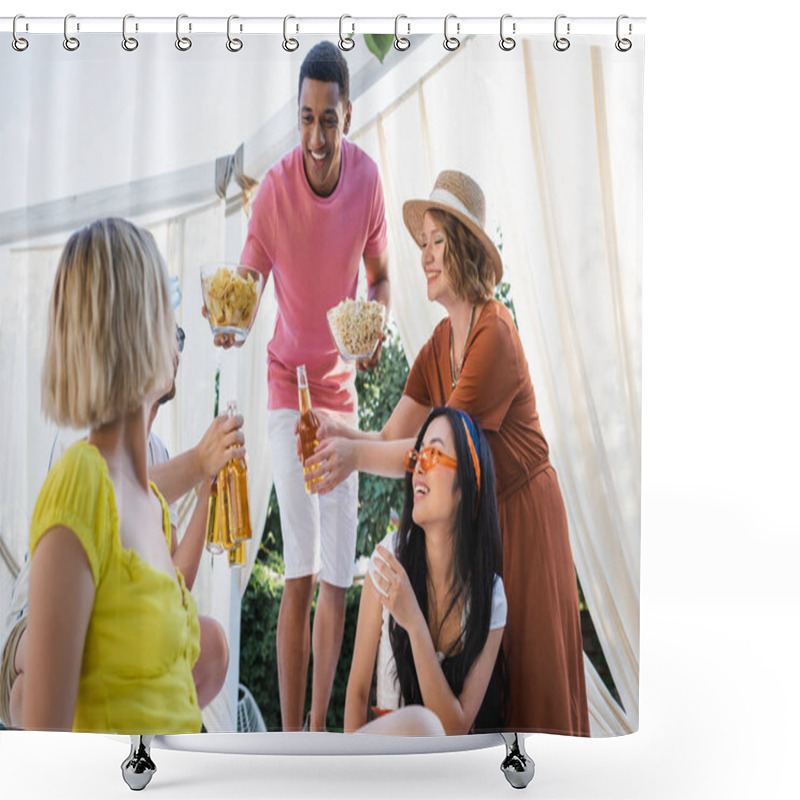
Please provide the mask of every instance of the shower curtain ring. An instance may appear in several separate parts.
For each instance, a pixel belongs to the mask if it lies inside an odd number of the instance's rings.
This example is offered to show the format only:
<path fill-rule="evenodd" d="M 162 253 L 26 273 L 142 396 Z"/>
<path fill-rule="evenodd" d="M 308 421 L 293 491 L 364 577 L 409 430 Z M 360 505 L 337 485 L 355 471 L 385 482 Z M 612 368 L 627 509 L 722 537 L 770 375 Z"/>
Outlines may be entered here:
<path fill-rule="evenodd" d="M 80 45 L 80 41 L 75 37 L 69 36 L 68 27 L 69 20 L 75 18 L 76 14 L 67 14 L 64 19 L 64 38 L 63 47 L 70 52 L 77 50 Z M 79 24 L 76 23 L 76 30 L 79 30 Z"/>
<path fill-rule="evenodd" d="M 628 38 L 622 38 L 620 34 L 621 28 L 621 20 L 630 18 L 626 15 L 619 15 L 616 21 L 616 37 L 615 48 L 621 52 L 628 52 L 632 47 L 632 41 Z M 632 27 L 630 23 L 628 23 L 628 34 L 632 34 Z"/>
<path fill-rule="evenodd" d="M 342 51 L 351 51 L 355 46 L 355 42 L 352 37 L 355 31 L 355 23 L 351 23 L 352 29 L 350 33 L 346 38 L 343 31 L 343 24 L 346 19 L 352 19 L 351 15 L 345 14 L 339 18 L 339 46 Z"/>
<path fill-rule="evenodd" d="M 26 50 L 29 45 L 28 40 L 17 35 L 17 22 L 21 19 L 25 19 L 25 15 L 18 14 L 13 18 L 12 29 L 12 33 L 13 37 L 12 42 L 12 47 L 19 52 Z"/>
<path fill-rule="evenodd" d="M 176 38 L 175 47 L 181 51 L 188 51 L 192 45 L 192 41 L 189 37 L 181 35 L 180 26 L 181 20 L 189 18 L 187 14 L 179 14 L 176 19 Z M 191 23 L 189 23 L 189 31 L 191 31 Z"/>
<path fill-rule="evenodd" d="M 513 18 L 511 14 L 503 14 L 500 20 L 500 39 L 499 46 L 502 50 L 507 51 L 513 50 L 516 45 L 516 42 L 514 38 L 505 36 L 504 29 L 505 20 Z M 516 33 L 516 24 L 512 21 L 512 33 Z"/>
<path fill-rule="evenodd" d="M 444 41 L 443 46 L 449 51 L 456 51 L 460 45 L 460 40 L 456 37 L 450 37 L 448 34 L 449 19 L 457 19 L 456 14 L 449 14 L 445 17 L 444 24 Z M 460 33 L 460 23 L 456 21 L 456 33 Z"/>
<path fill-rule="evenodd" d="M 122 25 L 122 40 L 121 45 L 124 50 L 131 52 L 137 49 L 139 44 L 138 40 L 134 37 L 127 36 L 127 23 L 129 19 L 134 19 L 134 15 L 130 14 L 126 14 L 123 18 Z M 136 29 L 138 30 L 138 25 L 136 25 Z"/>
<path fill-rule="evenodd" d="M 228 17 L 227 24 L 227 37 L 226 48 L 231 52 L 237 52 L 241 50 L 243 46 L 242 40 L 238 38 L 233 38 L 231 35 L 231 22 L 235 19 L 239 19 L 238 15 L 232 15 Z M 240 30 L 241 32 L 241 25 Z"/>
<path fill-rule="evenodd" d="M 554 34 L 555 40 L 553 44 L 554 48 L 560 52 L 563 52 L 569 49 L 571 43 L 569 39 L 564 36 L 559 36 L 559 20 L 568 18 L 565 14 L 560 14 L 555 17 L 554 26 Z M 570 35 L 570 23 L 566 22 L 566 35 Z"/>
<path fill-rule="evenodd" d="M 293 52 L 297 50 L 299 46 L 299 41 L 295 38 L 288 37 L 288 24 L 289 20 L 294 20 L 297 18 L 291 15 L 287 15 L 284 19 L 283 30 L 283 38 L 284 40 L 282 44 L 283 49 L 289 52 Z M 299 26 L 296 26 L 296 31 L 299 31 Z"/>
<path fill-rule="evenodd" d="M 399 51 L 406 51 L 410 46 L 410 41 L 408 38 L 399 36 L 399 21 L 402 19 L 407 19 L 407 15 L 398 15 L 395 19 L 394 47 Z M 410 33 L 410 23 L 406 23 L 407 29 L 407 33 Z"/>

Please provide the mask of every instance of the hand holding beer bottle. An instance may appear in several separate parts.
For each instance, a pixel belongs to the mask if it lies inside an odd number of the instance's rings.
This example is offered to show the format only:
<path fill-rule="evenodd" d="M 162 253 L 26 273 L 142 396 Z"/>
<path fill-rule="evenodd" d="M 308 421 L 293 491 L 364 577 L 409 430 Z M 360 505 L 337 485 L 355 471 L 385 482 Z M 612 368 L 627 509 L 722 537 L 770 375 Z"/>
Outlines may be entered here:
<path fill-rule="evenodd" d="M 299 365 L 297 369 L 298 393 L 299 401 L 300 419 L 298 425 L 298 430 L 304 474 L 308 474 L 312 470 L 305 466 L 305 461 L 314 454 L 316 448 L 319 443 L 317 433 L 320 424 L 319 420 L 312 407 L 305 365 Z M 318 481 L 319 477 L 306 480 L 305 486 L 306 491 L 311 494 L 309 484 Z"/>
<path fill-rule="evenodd" d="M 237 457 L 228 461 L 219 472 L 212 484 L 208 512 L 206 548 L 214 554 L 219 554 L 224 550 L 230 551 L 252 537 L 247 482 L 247 468 L 243 457 Z M 230 401 L 228 405 L 228 417 L 236 416 L 237 411 L 235 401 Z M 241 551 L 237 556 L 241 558 Z"/>

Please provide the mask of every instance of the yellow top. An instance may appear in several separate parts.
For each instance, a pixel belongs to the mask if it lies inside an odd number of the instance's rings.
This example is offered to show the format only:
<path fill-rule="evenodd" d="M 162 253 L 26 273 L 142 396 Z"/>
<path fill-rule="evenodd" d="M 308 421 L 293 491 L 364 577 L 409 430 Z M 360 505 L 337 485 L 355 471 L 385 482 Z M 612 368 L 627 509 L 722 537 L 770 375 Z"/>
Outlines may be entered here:
<path fill-rule="evenodd" d="M 64 526 L 73 531 L 83 546 L 90 564 L 95 588 L 95 598 L 85 640 L 73 730 L 127 734 L 171 734 L 200 732 L 202 722 L 191 670 L 199 654 L 199 627 L 196 605 L 176 567 L 177 580 L 146 563 L 135 551 L 122 548 L 114 491 L 105 460 L 93 445 L 81 440 L 67 450 L 48 474 L 35 506 L 30 533 L 31 556 L 43 535 L 54 526 Z M 169 546 L 171 536 L 168 507 L 155 486 L 150 484 L 163 508 L 163 530 Z"/>

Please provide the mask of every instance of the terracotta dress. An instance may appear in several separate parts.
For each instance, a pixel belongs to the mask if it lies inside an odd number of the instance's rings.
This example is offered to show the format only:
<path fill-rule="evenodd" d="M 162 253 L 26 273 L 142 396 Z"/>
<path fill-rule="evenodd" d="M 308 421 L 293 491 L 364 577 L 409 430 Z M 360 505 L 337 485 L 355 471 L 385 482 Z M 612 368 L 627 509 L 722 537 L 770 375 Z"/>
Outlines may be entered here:
<path fill-rule="evenodd" d="M 509 729 L 518 732 L 543 732 L 589 736 L 589 729 L 578 599 L 566 514 L 557 476 L 548 459 L 548 446 L 541 429 L 527 362 L 511 313 L 500 303 L 491 299 L 482 309 L 467 344 L 462 371 L 456 387 L 452 388 L 449 345 L 450 319 L 442 320 L 418 355 L 408 377 L 404 393 L 424 406 L 448 405 L 468 412 L 483 427 L 492 452 L 497 480 L 498 511 L 503 540 L 503 577 L 509 607 L 503 643 L 509 678 Z"/>

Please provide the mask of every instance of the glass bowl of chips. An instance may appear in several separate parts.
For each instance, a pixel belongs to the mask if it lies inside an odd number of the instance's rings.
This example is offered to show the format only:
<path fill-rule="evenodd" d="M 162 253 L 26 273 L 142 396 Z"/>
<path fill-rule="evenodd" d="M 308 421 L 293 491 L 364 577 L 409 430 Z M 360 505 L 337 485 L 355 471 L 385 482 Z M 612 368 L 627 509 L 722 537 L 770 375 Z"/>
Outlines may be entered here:
<path fill-rule="evenodd" d="M 375 301 L 346 299 L 327 311 L 327 320 L 335 344 L 342 358 L 347 361 L 354 361 L 372 358 L 381 339 L 386 316 L 386 306 Z"/>
<path fill-rule="evenodd" d="M 263 274 L 247 266 L 227 264 L 219 264 L 201 266 L 201 286 L 205 309 L 205 313 L 214 336 L 225 335 L 232 337 L 235 343 L 244 342 L 254 322 L 265 283 Z"/>

